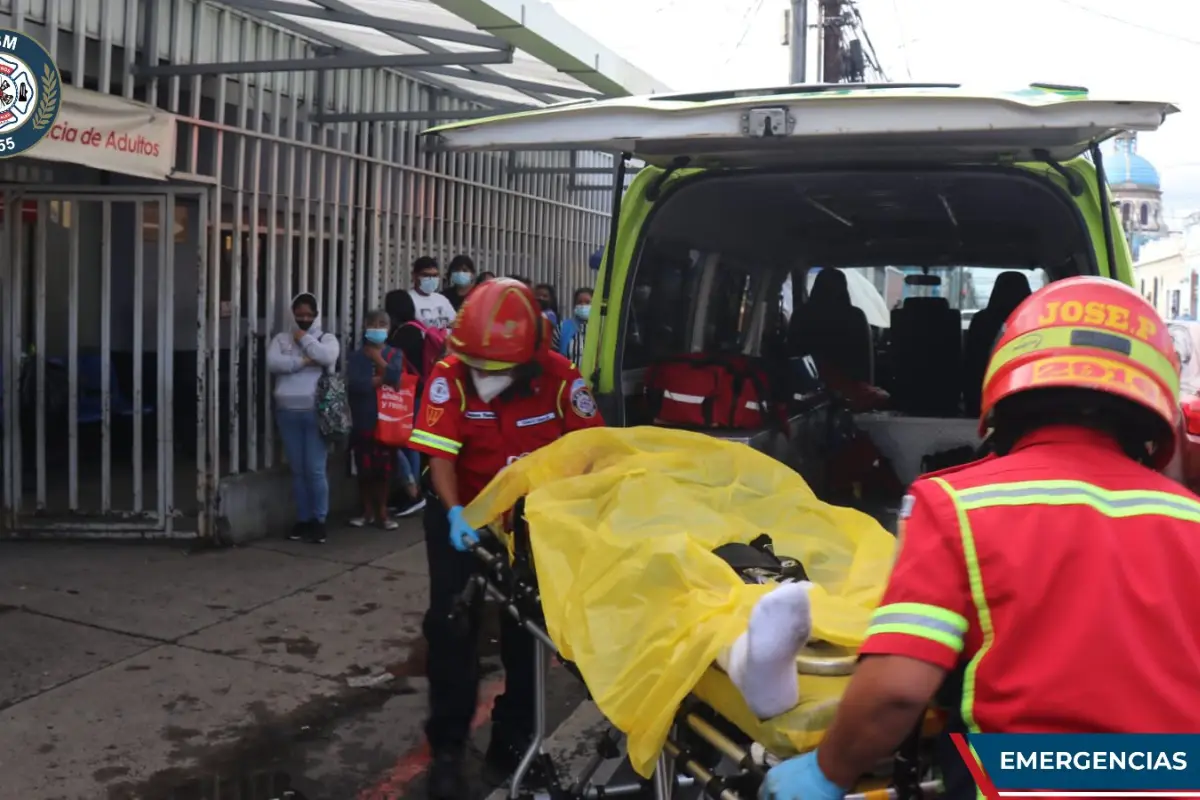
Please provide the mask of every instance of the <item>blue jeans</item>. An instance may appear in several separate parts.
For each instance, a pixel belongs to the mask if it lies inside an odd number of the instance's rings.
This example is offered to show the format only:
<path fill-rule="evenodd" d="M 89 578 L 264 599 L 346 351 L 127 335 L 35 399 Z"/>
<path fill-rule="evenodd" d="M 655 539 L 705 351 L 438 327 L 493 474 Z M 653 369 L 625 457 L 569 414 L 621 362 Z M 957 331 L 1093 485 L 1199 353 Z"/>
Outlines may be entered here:
<path fill-rule="evenodd" d="M 398 465 L 398 474 L 402 482 L 407 485 L 418 483 L 420 476 L 420 453 L 404 448 L 400 448 L 397 453 Z"/>
<path fill-rule="evenodd" d="M 325 521 L 328 514 L 329 492 L 326 470 L 327 460 L 326 444 L 319 430 L 316 410 L 276 409 L 275 415 L 293 479 L 293 490 L 298 522 Z"/>
<path fill-rule="evenodd" d="M 398 474 L 402 482 L 406 484 L 412 483 L 420 486 L 420 453 L 402 447 L 398 451 Z M 414 424 L 420 411 L 420 392 L 414 407 Z"/>

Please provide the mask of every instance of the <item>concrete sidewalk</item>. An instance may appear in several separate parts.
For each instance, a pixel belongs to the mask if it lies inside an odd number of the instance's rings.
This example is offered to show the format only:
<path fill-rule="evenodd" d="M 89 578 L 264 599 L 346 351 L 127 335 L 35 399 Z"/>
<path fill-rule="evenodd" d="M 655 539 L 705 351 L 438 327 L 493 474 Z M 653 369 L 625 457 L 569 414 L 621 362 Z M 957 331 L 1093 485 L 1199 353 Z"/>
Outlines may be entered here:
<path fill-rule="evenodd" d="M 324 547 L 270 540 L 246 548 L 189 554 L 175 546 L 74 543 L 2 543 L 0 549 L 0 797 L 32 800 L 185 797 L 179 788 L 230 760 L 338 719 L 392 706 L 394 719 L 406 720 L 407 733 L 389 732 L 388 756 L 418 744 L 425 700 L 418 671 L 406 666 L 418 645 L 427 587 L 419 524 L 409 521 L 398 531 L 349 530 L 336 533 Z M 197 799 L 217 795 L 197 790 Z M 251 793 L 219 795 L 251 798 Z"/>

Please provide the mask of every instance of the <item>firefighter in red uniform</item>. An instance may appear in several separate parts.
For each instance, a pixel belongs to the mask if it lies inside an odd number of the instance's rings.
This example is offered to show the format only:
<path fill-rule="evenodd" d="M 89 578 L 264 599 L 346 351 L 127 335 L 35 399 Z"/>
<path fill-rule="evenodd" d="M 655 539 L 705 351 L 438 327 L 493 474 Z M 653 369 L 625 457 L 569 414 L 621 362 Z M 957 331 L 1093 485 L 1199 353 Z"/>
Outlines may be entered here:
<path fill-rule="evenodd" d="M 477 286 L 465 300 L 448 339 L 449 355 L 431 370 L 409 447 L 430 456 L 429 477 L 438 502 L 429 502 L 423 516 L 430 581 L 430 602 L 423 626 L 428 645 L 429 713 L 425 731 L 433 754 L 428 795 L 435 800 L 465 800 L 468 796 L 461 765 L 477 700 L 479 603 L 472 609 L 469 632 L 451 619 L 455 604 L 479 562 L 465 549 L 479 536 L 463 519 L 463 508 L 506 466 L 574 430 L 604 425 L 591 393 L 574 365 L 550 349 L 551 334 L 531 289 L 512 279 L 498 279 Z M 502 615 L 501 655 L 506 677 L 505 693 L 496 699 L 492 714 L 493 729 L 485 763 L 496 778 L 512 774 L 532 734 L 534 661 L 532 639 L 507 615 Z"/>
<path fill-rule="evenodd" d="M 1173 456 L 1178 416 L 1179 364 L 1166 326 L 1147 302 L 1119 282 L 1082 276 L 1053 283 L 1027 298 L 1007 320 L 984 379 L 980 432 L 991 430 L 996 455 L 915 481 L 902 507 L 897 562 L 862 649 L 863 658 L 841 702 L 837 716 L 818 750 L 771 769 L 759 796 L 776 800 L 837 800 L 870 767 L 891 754 L 912 730 L 947 677 L 961 670 L 960 717 L 966 732 L 1019 733 L 1196 733 L 1200 728 L 1200 601 L 1194 588 L 1200 571 L 1200 499 L 1159 472 Z"/>

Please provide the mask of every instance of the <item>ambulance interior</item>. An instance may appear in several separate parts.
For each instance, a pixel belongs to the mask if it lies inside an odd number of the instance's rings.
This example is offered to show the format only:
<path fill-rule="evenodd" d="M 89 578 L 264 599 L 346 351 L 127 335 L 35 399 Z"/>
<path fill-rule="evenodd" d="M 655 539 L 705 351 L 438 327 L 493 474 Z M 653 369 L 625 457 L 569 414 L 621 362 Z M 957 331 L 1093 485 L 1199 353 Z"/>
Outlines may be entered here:
<path fill-rule="evenodd" d="M 654 422 L 643 393 L 645 368 L 659 360 L 684 353 L 738 353 L 765 357 L 770 364 L 792 371 L 808 357 L 860 387 L 876 387 L 884 392 L 831 393 L 823 383 L 793 396 L 787 428 L 712 433 L 746 442 L 794 466 L 824 499 L 862 508 L 891 526 L 906 485 L 926 469 L 968 461 L 981 442 L 977 432 L 979 396 L 987 358 L 1005 317 L 1023 297 L 1049 280 L 1097 272 L 1085 222 L 1068 196 L 1051 181 L 1015 167 L 804 174 L 757 174 L 701 178 L 663 197 L 647 225 L 629 294 L 620 364 L 626 426 Z M 852 430 L 863 432 L 889 462 L 898 480 L 881 486 L 849 485 L 842 466 Z M 817 272 L 839 267 L 859 294 L 853 304 Z"/>

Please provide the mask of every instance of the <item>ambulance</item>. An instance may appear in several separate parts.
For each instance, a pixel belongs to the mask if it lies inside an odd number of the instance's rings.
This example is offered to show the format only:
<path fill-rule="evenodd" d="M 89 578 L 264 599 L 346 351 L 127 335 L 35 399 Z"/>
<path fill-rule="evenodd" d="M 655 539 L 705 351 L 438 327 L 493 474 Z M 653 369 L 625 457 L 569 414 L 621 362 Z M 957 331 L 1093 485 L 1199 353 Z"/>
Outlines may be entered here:
<path fill-rule="evenodd" d="M 1011 92 L 980 91 L 953 84 L 890 84 L 882 85 L 796 85 L 770 89 L 703 92 L 567 102 L 536 110 L 443 125 L 425 133 L 435 147 L 451 150 L 592 150 L 615 154 L 611 228 L 595 290 L 582 368 L 610 425 L 661 423 L 662 409 L 650 396 L 664 363 L 708 355 L 794 359 L 834 342 L 840 370 L 889 400 L 853 409 L 855 427 L 866 432 L 890 460 L 902 484 L 915 478 L 929 455 L 979 444 L 977 425 L 969 410 L 979 365 L 965 364 L 964 331 L 989 315 L 981 311 L 966 324 L 954 297 L 908 295 L 881 321 L 875 313 L 860 337 L 861 316 L 831 302 L 808 303 L 812 270 L 918 272 L 904 279 L 917 288 L 940 282 L 939 275 L 966 267 L 973 274 L 1017 272 L 1035 285 L 1075 275 L 1103 275 L 1132 285 L 1131 258 L 1105 178 L 1102 144 L 1122 131 L 1154 132 L 1177 108 L 1169 103 L 1095 95 L 1084 88 L 1039 83 Z M 792 408 L 782 437 L 773 422 L 723 433 L 777 454 L 815 481 L 828 448 L 828 417 Z M 625 192 L 627 165 L 644 163 Z M 796 296 L 779 302 L 785 284 Z"/>

